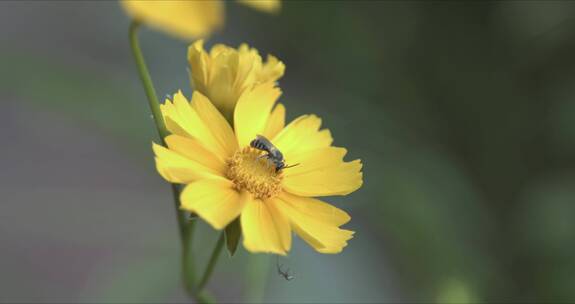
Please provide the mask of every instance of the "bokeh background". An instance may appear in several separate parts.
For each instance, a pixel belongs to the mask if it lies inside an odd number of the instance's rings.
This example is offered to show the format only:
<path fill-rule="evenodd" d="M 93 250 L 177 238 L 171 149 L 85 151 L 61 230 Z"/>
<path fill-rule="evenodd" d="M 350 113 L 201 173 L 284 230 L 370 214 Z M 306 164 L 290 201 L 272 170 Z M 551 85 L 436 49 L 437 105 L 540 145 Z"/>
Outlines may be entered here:
<path fill-rule="evenodd" d="M 334 133 L 337 145 L 349 147 L 350 157 L 363 159 L 365 187 L 348 197 L 328 199 L 353 215 L 347 227 L 358 232 L 341 255 L 320 255 L 297 239 L 289 257 L 282 260 L 297 277 L 288 283 L 276 274 L 274 257 L 241 253 L 231 258 L 224 254 L 208 287 L 220 302 L 432 302 L 451 303 L 504 302 L 574 302 L 575 294 L 575 1 L 424 2 L 414 1 L 285 1 L 282 13 L 276 16 L 260 13 L 233 2 L 228 2 L 226 28 L 207 42 L 234 45 L 247 42 L 266 54 L 273 53 L 287 64 L 286 76 L 280 80 L 290 120 L 304 113 L 317 113 Z M 186 302 L 179 280 L 179 245 L 169 186 L 155 173 L 150 143 L 157 137 L 126 38 L 129 21 L 116 1 L 1 1 L 0 6 L 0 194 L 0 302 Z M 144 51 L 160 96 L 181 89 L 190 96 L 186 66 L 186 44 L 149 29 L 140 33 Z M 195 249 L 203 262 L 216 241 L 217 233 L 202 223 Z"/>

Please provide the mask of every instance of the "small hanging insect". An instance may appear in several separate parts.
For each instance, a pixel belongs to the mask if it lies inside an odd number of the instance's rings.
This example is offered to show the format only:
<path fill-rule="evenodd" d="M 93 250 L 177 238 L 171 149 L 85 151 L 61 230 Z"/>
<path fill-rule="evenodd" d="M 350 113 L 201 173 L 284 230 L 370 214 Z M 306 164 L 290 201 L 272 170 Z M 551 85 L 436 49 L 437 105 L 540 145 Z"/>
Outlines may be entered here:
<path fill-rule="evenodd" d="M 291 270 L 289 268 L 284 271 L 282 268 L 283 265 L 280 265 L 279 262 L 279 257 L 278 255 L 276 265 L 278 273 L 281 276 L 287 281 L 291 281 L 292 280 L 296 278 L 288 272 Z"/>

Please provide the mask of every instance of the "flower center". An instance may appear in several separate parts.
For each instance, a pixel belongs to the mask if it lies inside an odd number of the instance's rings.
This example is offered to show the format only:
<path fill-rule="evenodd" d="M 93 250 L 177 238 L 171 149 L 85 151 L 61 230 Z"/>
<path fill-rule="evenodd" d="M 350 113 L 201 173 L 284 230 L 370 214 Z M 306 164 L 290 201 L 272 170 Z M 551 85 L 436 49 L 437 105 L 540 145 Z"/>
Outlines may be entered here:
<path fill-rule="evenodd" d="M 277 172 L 273 163 L 265 157 L 260 157 L 264 153 L 251 147 L 247 147 L 242 150 L 237 151 L 228 161 L 228 166 L 226 176 L 233 181 L 237 190 L 248 190 L 256 199 L 266 199 L 278 195 L 281 190 L 281 183 L 282 177 L 281 172 Z"/>

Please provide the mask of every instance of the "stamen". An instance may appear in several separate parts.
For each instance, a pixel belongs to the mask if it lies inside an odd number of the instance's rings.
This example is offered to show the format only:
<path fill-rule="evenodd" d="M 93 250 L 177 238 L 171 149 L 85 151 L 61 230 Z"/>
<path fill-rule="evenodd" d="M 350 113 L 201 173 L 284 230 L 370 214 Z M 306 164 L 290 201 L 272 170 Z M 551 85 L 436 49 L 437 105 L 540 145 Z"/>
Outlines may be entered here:
<path fill-rule="evenodd" d="M 275 165 L 265 157 L 261 157 L 263 152 L 249 147 L 247 147 L 242 150 L 236 152 L 228 161 L 228 168 L 226 174 L 229 179 L 233 181 L 237 190 L 248 190 L 256 199 L 266 199 L 278 195 L 281 190 L 281 183 L 282 177 L 281 172 L 276 172 Z"/>

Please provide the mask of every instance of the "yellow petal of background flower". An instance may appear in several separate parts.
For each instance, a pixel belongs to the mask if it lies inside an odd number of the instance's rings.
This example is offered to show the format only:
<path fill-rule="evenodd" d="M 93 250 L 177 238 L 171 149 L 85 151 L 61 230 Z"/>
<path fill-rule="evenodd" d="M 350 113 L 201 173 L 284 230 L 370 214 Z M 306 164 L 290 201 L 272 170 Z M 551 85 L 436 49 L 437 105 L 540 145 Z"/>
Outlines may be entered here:
<path fill-rule="evenodd" d="M 236 151 L 237 145 L 236 140 L 229 140 L 234 138 L 233 131 L 227 122 L 221 116 L 206 97 L 195 91 L 192 98 L 192 104 L 197 103 L 197 106 L 192 106 L 183 95 L 180 91 L 173 98 L 173 102 L 167 100 L 161 107 L 168 130 L 174 134 L 197 139 L 205 148 L 216 154 L 220 159 L 224 160 Z"/>
<path fill-rule="evenodd" d="M 190 77 L 192 88 L 201 92 L 206 96 L 206 87 L 205 87 L 208 83 L 208 76 L 210 64 L 210 59 L 204 48 L 204 40 L 200 39 L 189 46 L 187 56 L 189 65 L 191 66 L 190 73 Z"/>
<path fill-rule="evenodd" d="M 257 49 L 253 48 L 250 48 L 248 44 L 242 43 L 238 48 L 237 53 L 235 50 L 225 46 L 221 46 L 233 54 L 237 54 L 237 61 L 235 57 L 230 57 L 235 60 L 229 62 L 234 65 L 234 69 L 237 73 L 236 85 L 241 89 L 245 89 L 255 84 L 264 83 L 262 82 L 256 82 L 260 80 L 260 75 L 263 63 L 260 55 Z"/>
<path fill-rule="evenodd" d="M 281 1 L 279 0 L 239 0 L 237 1 L 243 4 L 262 11 L 270 13 L 275 13 L 279 11 L 281 7 Z"/>
<path fill-rule="evenodd" d="M 180 38 L 189 40 L 210 35 L 213 31 L 218 29 L 223 25 L 224 19 L 224 11 L 223 2 L 218 0 L 206 1 L 154 0 L 122 0 L 121 3 L 126 12 L 133 18 L 158 29 Z"/>
<path fill-rule="evenodd" d="M 321 119 L 314 115 L 302 115 L 286 126 L 275 138 L 274 143 L 283 154 L 287 162 L 293 162 L 290 158 L 309 151 L 320 148 L 329 147 L 333 140 L 330 131 L 326 129 L 320 131 Z"/>
<path fill-rule="evenodd" d="M 274 82 L 283 76 L 285 72 L 285 64 L 277 59 L 275 56 L 269 55 L 267 57 L 267 61 L 262 67 L 260 72 L 257 76 L 258 83 Z"/>
<path fill-rule="evenodd" d="M 245 92 L 240 98 L 235 109 L 234 116 L 234 124 L 239 146 L 241 147 L 248 146 L 251 140 L 264 131 L 271 111 L 274 104 L 281 94 L 281 90 L 272 83 L 268 83 L 257 86 L 252 90 Z"/>
<path fill-rule="evenodd" d="M 181 195 L 181 207 L 186 210 L 197 213 L 203 219 L 217 229 L 223 229 L 233 220 L 240 215 L 248 199 L 248 194 L 245 193 L 240 195 L 233 187 L 233 183 L 225 179 L 204 179 L 190 184 L 186 186 Z"/>
<path fill-rule="evenodd" d="M 284 128 L 285 124 L 285 115 L 286 111 L 284 106 L 279 102 L 271 113 L 269 117 L 265 128 L 262 134 L 268 138 L 268 139 L 272 139 Z"/>
<path fill-rule="evenodd" d="M 349 216 L 342 211 L 334 207 L 330 208 L 322 204 L 319 204 L 317 200 L 311 200 L 290 195 L 281 195 L 275 200 L 280 209 L 288 218 L 295 232 L 311 246 L 319 252 L 324 253 L 339 253 L 347 245 L 347 241 L 352 238 L 354 232 L 338 228 L 338 225 L 349 220 Z"/>
<path fill-rule="evenodd" d="M 282 182 L 282 187 L 285 191 L 302 196 L 319 196 L 346 195 L 360 188 L 363 182 L 361 170 L 362 165 L 360 160 L 355 160 L 351 162 L 340 162 L 339 164 L 318 169 L 295 175 L 285 176 Z"/>
<path fill-rule="evenodd" d="M 286 66 L 274 56 L 268 55 L 268 60 L 264 64 L 257 50 L 245 44 L 236 49 L 220 44 L 214 45 L 208 54 L 203 46 L 203 41 L 197 41 L 188 48 L 188 61 L 190 65 L 191 86 L 209 98 L 212 103 L 220 110 L 228 121 L 232 121 L 234 114 L 234 108 L 240 97 L 247 90 L 264 83 L 274 82 L 282 76 Z"/>
<path fill-rule="evenodd" d="M 153 148 L 155 155 L 156 166 L 157 170 L 163 178 L 170 182 L 183 184 L 188 183 L 205 178 L 212 178 L 221 175 L 221 172 L 213 168 L 204 165 L 198 162 L 188 158 L 174 151 L 153 143 Z"/>
<path fill-rule="evenodd" d="M 206 96 L 209 96 L 210 100 L 213 100 L 215 106 L 230 120 L 235 105 L 242 91 L 241 83 L 237 81 L 238 73 L 238 56 L 237 52 L 230 52 L 226 50 L 225 52 L 220 52 L 211 58 L 211 68 L 208 73 L 208 81 L 205 87 Z M 202 86 L 201 84 L 198 88 L 199 91 Z"/>
<path fill-rule="evenodd" d="M 285 255 L 290 248 L 291 244 L 291 235 L 289 234 L 290 226 L 286 218 L 277 212 L 275 205 L 271 205 L 259 200 L 252 200 L 247 202 L 242 212 L 241 219 L 241 223 L 244 241 L 243 242 L 245 248 L 252 252 L 265 252 Z"/>

